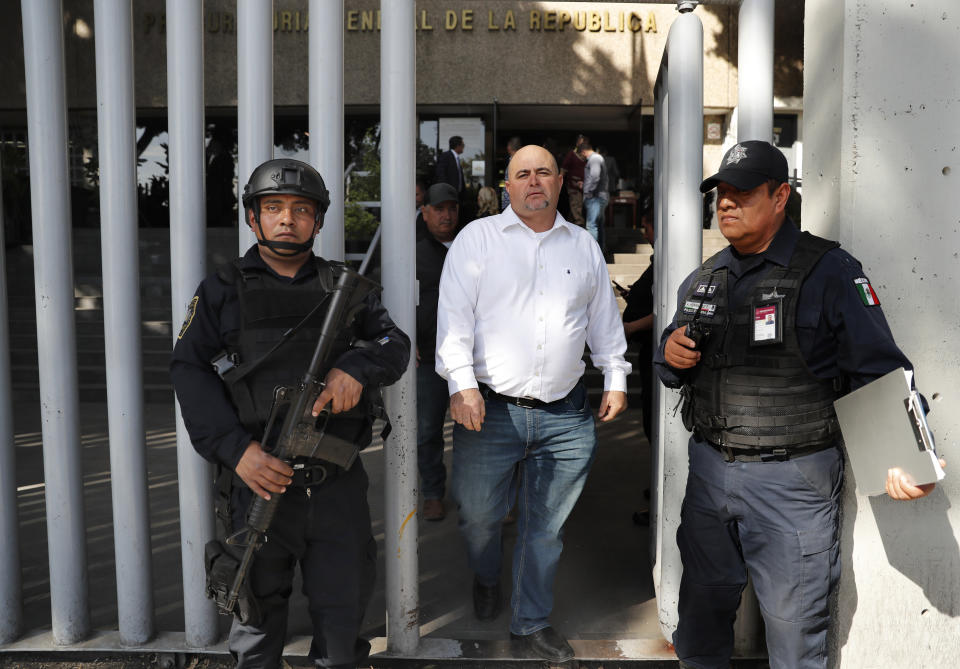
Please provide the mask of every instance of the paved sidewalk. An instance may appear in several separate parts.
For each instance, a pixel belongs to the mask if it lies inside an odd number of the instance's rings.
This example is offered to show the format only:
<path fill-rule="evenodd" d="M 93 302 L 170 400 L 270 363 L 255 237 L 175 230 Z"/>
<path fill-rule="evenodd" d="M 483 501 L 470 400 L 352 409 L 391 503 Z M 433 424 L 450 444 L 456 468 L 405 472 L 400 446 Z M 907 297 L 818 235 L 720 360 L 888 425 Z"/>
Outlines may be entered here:
<path fill-rule="evenodd" d="M 649 484 L 649 449 L 640 427 L 640 410 L 631 409 L 612 423 L 600 426 L 600 451 L 582 497 L 569 520 L 557 580 L 553 624 L 574 641 L 579 653 L 603 654 L 634 642 L 636 648 L 665 649 L 658 623 L 649 561 L 648 530 L 633 524 L 631 514 L 645 504 L 641 493 Z M 444 640 L 477 641 L 475 651 L 489 652 L 508 638 L 506 611 L 498 620 L 482 624 L 473 618 L 470 594 L 472 577 L 466 567 L 465 552 L 457 528 L 456 511 L 452 510 L 443 522 L 420 522 L 420 619 L 422 635 L 435 641 L 423 644 L 441 654 Z M 168 405 L 151 404 L 144 407 L 147 438 L 155 603 L 158 630 L 162 633 L 183 632 L 183 621 L 173 399 Z M 117 630 L 116 596 L 106 404 L 83 404 L 81 408 L 90 605 L 94 629 Z M 24 627 L 28 630 L 49 630 L 51 623 L 39 407 L 34 404 L 16 406 L 17 477 L 24 598 Z M 378 584 L 364 624 L 364 635 L 375 638 L 375 650 L 383 650 L 385 615 L 383 560 L 383 446 L 376 444 L 362 454 L 371 479 L 370 497 L 374 531 L 380 550 Z M 305 601 L 296 583 L 289 628 L 295 655 L 309 630 Z M 505 552 L 509 557 L 515 535 L 515 526 L 505 526 Z M 453 425 L 446 425 L 449 463 L 449 435 Z M 225 630 L 230 620 L 222 618 Z"/>

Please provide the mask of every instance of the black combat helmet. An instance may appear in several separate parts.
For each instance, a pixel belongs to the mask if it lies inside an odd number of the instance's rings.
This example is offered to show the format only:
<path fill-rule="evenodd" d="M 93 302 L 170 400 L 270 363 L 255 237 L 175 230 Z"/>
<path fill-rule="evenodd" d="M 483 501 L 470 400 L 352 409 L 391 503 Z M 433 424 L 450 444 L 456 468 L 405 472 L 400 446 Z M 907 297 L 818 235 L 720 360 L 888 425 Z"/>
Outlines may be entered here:
<path fill-rule="evenodd" d="M 316 222 L 322 226 L 322 219 L 330 203 L 329 194 L 319 173 L 309 164 L 293 159 L 282 158 L 266 161 L 255 168 L 243 190 L 242 201 L 244 209 L 254 211 L 254 219 L 260 230 L 260 239 L 258 243 L 282 255 L 295 255 L 312 248 L 312 240 L 301 244 L 286 242 L 265 240 L 260 220 L 259 198 L 264 195 L 277 194 L 301 195 L 317 202 Z"/>

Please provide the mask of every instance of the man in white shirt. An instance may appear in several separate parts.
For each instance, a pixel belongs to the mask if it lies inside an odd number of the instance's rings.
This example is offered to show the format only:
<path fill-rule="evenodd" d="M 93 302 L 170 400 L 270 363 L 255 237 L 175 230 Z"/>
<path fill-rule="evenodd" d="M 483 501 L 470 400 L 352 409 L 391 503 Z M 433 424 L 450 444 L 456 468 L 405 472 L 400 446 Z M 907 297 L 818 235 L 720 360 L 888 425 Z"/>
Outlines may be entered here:
<path fill-rule="evenodd" d="M 451 417 L 455 420 L 451 490 L 459 506 L 459 523 L 467 544 L 469 563 L 475 575 L 473 591 L 475 613 L 481 620 L 495 618 L 500 611 L 501 522 L 517 495 L 519 528 L 512 565 L 511 637 L 531 653 L 560 663 L 573 657 L 572 647 L 548 623 L 553 601 L 553 582 L 562 546 L 562 528 L 583 487 L 597 447 L 596 427 L 582 378 L 584 344 L 589 346 L 594 364 L 604 372 L 604 387 L 599 414 L 600 421 L 610 421 L 626 407 L 626 378 L 631 366 L 622 358 L 627 346 L 604 260 L 594 238 L 556 213 L 562 179 L 554 157 L 542 147 L 528 146 L 517 151 L 508 166 L 506 187 L 512 204 L 503 213 L 472 222 L 457 237 L 447 255 L 440 283 L 436 370 L 449 384 Z"/>

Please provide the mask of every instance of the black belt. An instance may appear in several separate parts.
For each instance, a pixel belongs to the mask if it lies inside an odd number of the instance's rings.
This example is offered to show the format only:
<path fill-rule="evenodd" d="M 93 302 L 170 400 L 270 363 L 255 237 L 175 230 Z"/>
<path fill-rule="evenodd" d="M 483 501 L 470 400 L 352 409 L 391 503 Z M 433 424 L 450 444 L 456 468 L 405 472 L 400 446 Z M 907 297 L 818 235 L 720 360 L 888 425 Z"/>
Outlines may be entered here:
<path fill-rule="evenodd" d="M 291 465 L 294 470 L 290 486 L 307 488 L 331 482 L 340 476 L 345 470 L 335 464 L 320 460 L 312 459 L 305 461 L 296 461 Z"/>
<path fill-rule="evenodd" d="M 704 442 L 721 454 L 726 462 L 762 462 L 783 461 L 802 456 L 811 454 L 834 447 L 834 443 L 798 447 L 766 449 L 754 449 L 734 448 L 726 445 L 722 446 L 705 439 Z"/>
<path fill-rule="evenodd" d="M 547 402 L 531 397 L 513 397 L 497 393 L 484 384 L 479 384 L 479 389 L 482 395 L 486 399 L 491 399 L 500 401 L 515 405 L 519 407 L 528 409 L 548 407 L 565 400 L 567 396 L 558 400 Z"/>

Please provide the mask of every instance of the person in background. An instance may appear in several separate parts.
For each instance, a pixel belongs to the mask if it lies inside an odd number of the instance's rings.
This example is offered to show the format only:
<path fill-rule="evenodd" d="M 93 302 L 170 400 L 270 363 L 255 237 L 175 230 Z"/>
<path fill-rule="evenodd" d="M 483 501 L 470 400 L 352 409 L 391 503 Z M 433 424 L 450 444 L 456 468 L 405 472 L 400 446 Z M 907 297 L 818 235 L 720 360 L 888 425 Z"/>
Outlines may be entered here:
<path fill-rule="evenodd" d="M 478 206 L 477 219 L 499 213 L 497 205 L 497 195 L 496 190 L 488 186 L 480 189 L 477 200 Z"/>
<path fill-rule="evenodd" d="M 606 147 L 598 146 L 596 151 L 603 157 L 607 172 L 608 178 L 608 191 L 611 196 L 616 195 L 619 191 L 620 174 L 616 158 L 610 153 Z"/>
<path fill-rule="evenodd" d="M 426 183 L 423 179 L 418 177 L 416 181 L 415 189 L 416 215 L 415 229 L 416 241 L 420 241 L 427 233 L 426 225 L 423 218 L 422 212 L 422 208 L 427 189 Z"/>
<path fill-rule="evenodd" d="M 642 425 L 648 444 L 652 444 L 653 382 L 653 293 L 654 257 L 651 253 L 650 263 L 643 273 L 630 287 L 624 296 L 626 304 L 622 317 L 624 330 L 629 346 L 636 351 L 638 360 L 634 371 L 640 382 L 642 410 Z M 651 207 L 645 209 L 641 215 L 641 228 L 645 238 L 653 250 L 654 236 L 653 211 Z M 649 499 L 650 489 L 645 487 L 643 494 L 645 498 L 640 507 L 633 515 L 633 520 L 638 526 L 649 526 L 649 511 L 646 503 Z"/>
<path fill-rule="evenodd" d="M 653 291 L 654 257 L 651 253 L 650 263 L 643 273 L 630 287 L 625 297 L 626 305 L 622 315 L 624 331 L 629 345 L 637 351 L 638 363 L 635 370 L 640 381 L 643 407 L 643 430 L 649 442 L 651 440 L 653 353 Z M 644 237 L 653 249 L 654 241 L 654 230 L 652 210 L 648 208 L 641 215 L 641 226 Z"/>
<path fill-rule="evenodd" d="M 443 459 L 444 453 L 443 429 L 449 401 L 446 382 L 435 371 L 435 357 L 437 326 L 437 309 L 441 273 L 447 252 L 457 232 L 459 210 L 456 191 L 450 184 L 438 183 L 428 188 L 423 212 L 428 234 L 416 244 L 416 277 L 419 290 L 419 297 L 416 310 L 417 332 L 417 401 L 418 423 L 417 454 L 423 500 L 423 519 L 429 521 L 441 521 L 447 516 L 444 501 L 447 474 Z"/>
<path fill-rule="evenodd" d="M 436 166 L 435 183 L 443 182 L 449 184 L 455 188 L 458 194 L 458 198 L 462 198 L 465 187 L 465 182 L 460 157 L 466 147 L 463 138 L 455 135 L 450 137 L 448 141 L 449 149 L 441 154 L 438 158 Z"/>
<path fill-rule="evenodd" d="M 564 158 L 560 167 L 565 186 L 565 191 L 568 198 L 572 222 L 584 228 L 586 224 L 584 214 L 583 185 L 586 159 L 581 152 L 581 145 L 586 138 L 581 134 L 577 136 L 574 148 L 568 152 Z"/>
<path fill-rule="evenodd" d="M 507 160 L 507 167 L 505 171 L 505 177 L 509 167 L 509 163 L 515 153 L 522 145 L 521 137 L 514 136 L 509 139 L 506 147 L 508 159 Z M 508 192 L 505 187 L 502 194 L 500 211 L 506 210 L 510 203 L 510 197 Z"/>
<path fill-rule="evenodd" d="M 583 185 L 583 200 L 586 217 L 586 229 L 594 238 L 603 250 L 604 244 L 604 227 L 605 211 L 609 199 L 607 173 L 605 163 L 601 155 L 594 150 L 589 139 L 584 138 L 580 146 L 581 153 L 587 160 Z"/>

